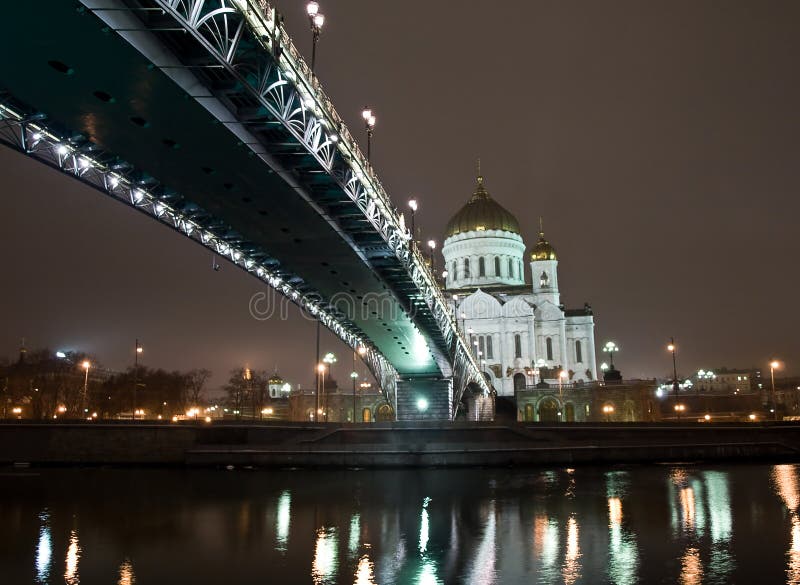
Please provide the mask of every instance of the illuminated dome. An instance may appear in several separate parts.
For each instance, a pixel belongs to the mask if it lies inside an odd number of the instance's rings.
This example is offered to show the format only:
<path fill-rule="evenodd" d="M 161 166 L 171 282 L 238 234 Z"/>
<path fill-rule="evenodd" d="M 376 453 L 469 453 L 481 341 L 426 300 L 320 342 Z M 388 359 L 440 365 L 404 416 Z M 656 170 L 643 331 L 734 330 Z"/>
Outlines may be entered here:
<path fill-rule="evenodd" d="M 268 384 L 273 385 L 281 385 L 285 382 L 284 381 L 280 375 L 276 372 L 269 378 L 268 383 Z"/>
<path fill-rule="evenodd" d="M 445 233 L 445 238 L 466 232 L 475 231 L 500 230 L 520 234 L 520 227 L 516 218 L 494 200 L 490 196 L 483 183 L 483 177 L 478 175 L 476 191 L 466 205 L 459 210 L 449 221 Z"/>
<path fill-rule="evenodd" d="M 543 231 L 540 231 L 537 243 L 536 243 L 531 252 L 531 261 L 552 260 L 557 260 L 556 252 L 553 246 L 545 239 Z"/>

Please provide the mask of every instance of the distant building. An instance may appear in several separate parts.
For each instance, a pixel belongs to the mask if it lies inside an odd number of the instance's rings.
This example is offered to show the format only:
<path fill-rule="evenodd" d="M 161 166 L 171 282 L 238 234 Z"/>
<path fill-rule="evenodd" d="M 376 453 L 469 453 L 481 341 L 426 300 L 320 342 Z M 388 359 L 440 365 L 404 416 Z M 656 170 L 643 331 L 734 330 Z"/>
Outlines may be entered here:
<path fill-rule="evenodd" d="M 320 395 L 319 408 L 317 408 L 316 389 L 295 389 L 289 396 L 289 419 L 295 421 L 344 422 L 356 422 L 365 423 L 389 421 L 394 421 L 394 411 L 378 388 L 368 383 L 356 384 L 355 398 L 352 389 L 339 388 L 335 380 L 331 379 L 325 379 L 325 391 Z"/>
<path fill-rule="evenodd" d="M 451 295 L 454 311 L 459 325 L 468 337 L 484 375 L 500 396 L 514 396 L 515 392 L 538 382 L 556 383 L 561 370 L 566 371 L 569 383 L 584 384 L 597 380 L 593 313 L 588 304 L 576 309 L 568 309 L 562 304 L 558 280 L 558 261 L 555 249 L 545 238 L 541 225 L 538 240 L 528 256 L 532 284 L 526 284 L 524 257 L 526 248 L 517 219 L 490 196 L 479 173 L 475 192 L 466 204 L 449 221 L 442 250 L 446 269 L 445 288 Z"/>
<path fill-rule="evenodd" d="M 649 422 L 661 420 L 661 411 L 655 393 L 657 384 L 654 380 L 628 380 L 620 383 L 608 384 L 597 382 L 578 384 L 552 384 L 544 383 L 516 390 L 517 420 L 525 422 Z"/>

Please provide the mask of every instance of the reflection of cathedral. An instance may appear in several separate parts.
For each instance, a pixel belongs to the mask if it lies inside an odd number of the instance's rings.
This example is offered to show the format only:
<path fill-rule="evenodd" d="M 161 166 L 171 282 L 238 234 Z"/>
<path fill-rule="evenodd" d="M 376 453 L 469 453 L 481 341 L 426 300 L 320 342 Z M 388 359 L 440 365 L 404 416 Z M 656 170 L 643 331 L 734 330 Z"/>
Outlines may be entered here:
<path fill-rule="evenodd" d="M 545 238 L 541 224 L 537 243 L 530 252 L 531 285 L 527 285 L 523 259 L 526 249 L 517 219 L 494 200 L 485 188 L 483 177 L 479 175 L 475 192 L 465 206 L 448 223 L 442 252 L 446 262 L 446 289 L 453 295 L 456 317 L 470 339 L 485 374 L 500 395 L 513 395 L 515 391 L 541 382 L 558 383 L 561 371 L 563 384 L 576 384 L 596 380 L 594 324 L 591 308 L 587 303 L 580 309 L 566 309 L 561 303 L 557 272 L 558 262 L 555 250 Z"/>

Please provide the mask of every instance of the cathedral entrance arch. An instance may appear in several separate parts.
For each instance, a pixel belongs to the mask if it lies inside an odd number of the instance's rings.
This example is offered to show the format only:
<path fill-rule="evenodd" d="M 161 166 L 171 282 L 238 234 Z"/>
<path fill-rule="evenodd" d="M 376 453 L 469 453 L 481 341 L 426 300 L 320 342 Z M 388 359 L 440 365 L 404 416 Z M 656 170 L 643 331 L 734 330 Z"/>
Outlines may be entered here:
<path fill-rule="evenodd" d="M 559 422 L 559 406 L 557 401 L 552 398 L 545 398 L 538 404 L 538 414 L 539 422 Z"/>
<path fill-rule="evenodd" d="M 525 405 L 524 410 L 524 415 L 523 417 L 525 422 L 534 422 L 534 409 L 533 405 L 529 403 Z"/>
<path fill-rule="evenodd" d="M 377 408 L 376 415 L 375 417 L 377 422 L 390 422 L 394 420 L 394 412 L 392 408 L 389 404 L 383 404 Z"/>
<path fill-rule="evenodd" d="M 524 390 L 526 386 L 525 374 L 521 373 L 516 373 L 513 378 L 514 386 L 514 390 Z"/>

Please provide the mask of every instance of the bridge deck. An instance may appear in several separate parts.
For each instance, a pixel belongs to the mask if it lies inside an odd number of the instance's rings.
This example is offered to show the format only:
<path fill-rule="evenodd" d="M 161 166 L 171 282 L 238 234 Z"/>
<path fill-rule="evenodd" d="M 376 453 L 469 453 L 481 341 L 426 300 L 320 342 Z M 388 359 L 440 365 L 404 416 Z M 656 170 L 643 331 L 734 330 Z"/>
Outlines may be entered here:
<path fill-rule="evenodd" d="M 325 299 L 345 298 L 351 307 L 349 318 L 402 375 L 441 375 L 433 353 L 425 344 L 409 316 L 410 304 L 393 287 L 402 287 L 402 280 L 393 282 L 381 273 L 380 255 L 391 255 L 379 236 L 367 224 L 346 194 L 325 173 L 311 173 L 308 156 L 278 124 L 259 128 L 269 140 L 277 163 L 289 169 L 302 169 L 307 182 L 288 183 L 283 168 L 271 168 L 206 109 L 116 33 L 108 31 L 103 22 L 89 11 L 77 11 L 74 2 L 48 2 L 46 19 L 41 16 L 42 4 L 26 2 L 7 6 L 6 23 L 14 23 L 0 39 L 0 47 L 7 58 L 0 73 L 0 89 L 46 114 L 49 120 L 124 158 L 179 195 L 183 209 L 199 208 L 205 212 L 198 220 L 231 226 L 231 236 L 258 251 L 279 270 L 289 275 L 302 275 L 301 290 L 319 293 Z M 368 264 L 335 228 L 337 222 L 347 222 L 361 248 L 376 247 Z M 393 270 L 389 260 L 384 269 Z"/>

